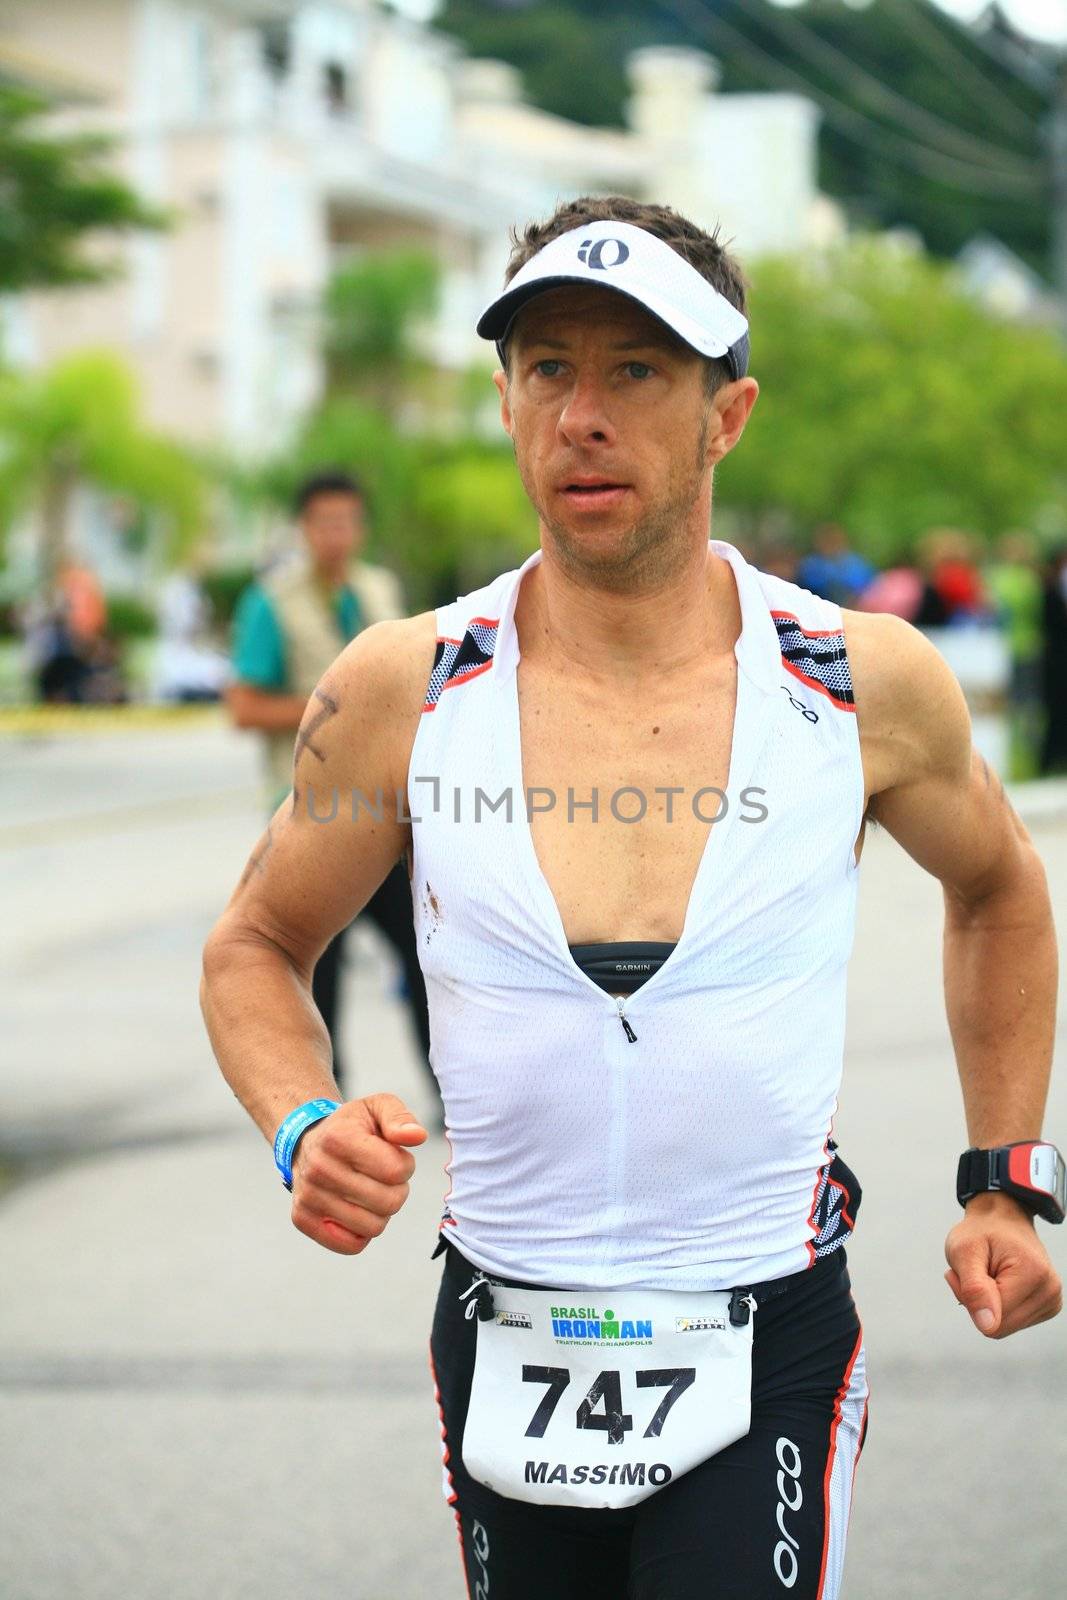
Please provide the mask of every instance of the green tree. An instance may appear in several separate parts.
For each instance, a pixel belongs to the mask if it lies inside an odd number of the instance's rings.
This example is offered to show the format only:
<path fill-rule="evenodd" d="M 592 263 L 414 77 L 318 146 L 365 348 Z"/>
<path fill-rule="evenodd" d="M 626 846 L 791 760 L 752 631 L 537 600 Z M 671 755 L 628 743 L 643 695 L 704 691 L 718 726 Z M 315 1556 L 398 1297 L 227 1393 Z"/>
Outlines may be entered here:
<path fill-rule="evenodd" d="M 50 583 L 64 555 L 72 494 L 83 483 L 124 496 L 166 520 L 170 559 L 180 557 L 198 530 L 202 511 L 202 479 L 189 457 L 170 441 L 144 428 L 138 420 L 135 386 L 129 370 L 109 352 L 88 351 L 66 358 L 41 374 L 0 373 L 0 538 L 17 513 L 31 507 L 37 512 L 41 539 L 39 565 L 42 582 Z"/>
<path fill-rule="evenodd" d="M 439 291 L 439 268 L 434 256 L 419 250 L 393 250 L 367 254 L 340 267 L 329 281 L 323 298 L 324 342 L 330 393 L 361 397 L 395 418 L 413 385 L 426 373 L 428 365 L 418 352 L 416 338 L 418 323 L 436 310 Z"/>
<path fill-rule="evenodd" d="M 1067 469 L 1063 449 L 1063 418 L 1067 413 L 1067 351 L 1048 331 L 996 318 L 961 289 L 952 268 L 866 238 L 824 257 L 756 262 L 751 272 L 752 373 L 761 383 L 761 398 L 739 448 L 721 467 L 715 488 L 721 503 L 757 515 L 783 507 L 804 525 L 831 518 L 846 526 L 863 549 L 881 561 L 908 551 L 919 532 L 934 524 L 960 524 L 986 536 L 1067 509 Z"/>
<path fill-rule="evenodd" d="M 46 99 L 0 83 L 0 293 L 9 293 L 35 286 L 61 286 L 99 281 L 115 273 L 116 265 L 90 256 L 85 251 L 86 238 L 100 230 L 158 229 L 167 226 L 167 213 L 146 204 L 106 166 L 113 142 L 95 134 L 61 135 L 37 131 L 38 120 L 50 109 Z"/>

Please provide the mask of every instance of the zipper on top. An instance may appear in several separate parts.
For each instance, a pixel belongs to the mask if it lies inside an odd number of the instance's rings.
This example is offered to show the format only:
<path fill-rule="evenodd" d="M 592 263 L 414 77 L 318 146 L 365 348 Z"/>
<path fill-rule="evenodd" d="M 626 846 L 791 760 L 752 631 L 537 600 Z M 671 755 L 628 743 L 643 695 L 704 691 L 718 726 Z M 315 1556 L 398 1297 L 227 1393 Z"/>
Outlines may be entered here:
<path fill-rule="evenodd" d="M 637 1036 L 624 1013 L 625 996 L 617 996 L 616 1001 L 619 1019 L 625 1032 L 628 1042 L 632 1043 L 637 1041 Z"/>

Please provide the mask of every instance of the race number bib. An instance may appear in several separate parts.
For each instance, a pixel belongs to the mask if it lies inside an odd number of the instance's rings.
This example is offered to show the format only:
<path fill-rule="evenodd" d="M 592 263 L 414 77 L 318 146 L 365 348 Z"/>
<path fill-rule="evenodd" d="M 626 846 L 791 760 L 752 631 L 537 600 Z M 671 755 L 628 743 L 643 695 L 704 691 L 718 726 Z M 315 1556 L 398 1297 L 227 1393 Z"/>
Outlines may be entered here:
<path fill-rule="evenodd" d="M 585 1295 L 493 1285 L 494 1319 L 478 1322 L 475 1372 L 461 1453 L 471 1477 L 506 1496 L 534 1503 L 619 1509 L 639 1502 L 747 1433 L 751 1417 L 753 1302 L 745 1326 L 733 1327 L 729 1317 L 730 1293 L 626 1289 Z"/>

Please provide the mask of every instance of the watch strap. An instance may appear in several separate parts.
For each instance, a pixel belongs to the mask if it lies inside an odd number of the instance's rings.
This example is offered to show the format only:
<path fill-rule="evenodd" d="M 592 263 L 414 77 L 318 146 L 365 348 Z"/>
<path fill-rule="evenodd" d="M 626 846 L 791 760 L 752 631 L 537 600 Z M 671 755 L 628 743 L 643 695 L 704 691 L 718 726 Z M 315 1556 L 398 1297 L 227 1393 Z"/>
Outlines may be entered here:
<path fill-rule="evenodd" d="M 957 1177 L 957 1199 L 962 1206 L 974 1196 L 1000 1187 L 996 1158 L 1000 1152 L 996 1149 L 969 1148 L 960 1156 Z"/>

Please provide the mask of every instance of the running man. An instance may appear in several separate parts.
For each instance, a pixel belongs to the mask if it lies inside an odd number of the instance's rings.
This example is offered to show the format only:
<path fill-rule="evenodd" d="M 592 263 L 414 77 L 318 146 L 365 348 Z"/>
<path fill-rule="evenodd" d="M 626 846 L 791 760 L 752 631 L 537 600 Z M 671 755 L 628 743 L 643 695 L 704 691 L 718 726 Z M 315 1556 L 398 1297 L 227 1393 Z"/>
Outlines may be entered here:
<path fill-rule="evenodd" d="M 310 987 L 316 957 L 402 856 L 408 864 L 452 1159 L 437 1252 L 446 1255 L 431 1344 L 445 1446 L 445 1491 L 458 1520 L 469 1593 L 480 1600 L 597 1597 L 833 1600 L 839 1593 L 852 1482 L 866 1427 L 865 1352 L 844 1258 L 860 1194 L 831 1137 L 843 1055 L 845 987 L 865 826 L 874 817 L 945 888 L 945 993 L 972 1145 L 956 1177 L 964 1213 L 947 1240 L 948 1284 L 986 1338 L 1000 1338 L 1058 1314 L 1062 1291 L 1032 1219 L 1063 1217 L 1063 1162 L 1040 1135 L 1052 1054 L 1057 957 L 1044 869 L 999 782 L 973 750 L 963 693 L 933 647 L 900 618 L 851 612 L 750 566 L 731 544 L 709 539 L 714 468 L 738 442 L 755 403 L 741 270 L 719 242 L 665 207 L 615 198 L 575 201 L 516 238 L 505 289 L 478 325 L 499 346 L 501 418 L 540 525 L 540 546 L 522 566 L 436 612 L 367 629 L 325 674 L 299 731 L 292 796 L 279 809 L 205 949 L 204 1014 L 223 1073 L 275 1150 L 298 1230 L 328 1250 L 357 1256 L 404 1204 L 425 1129 L 387 1092 L 341 1105 Z"/>

